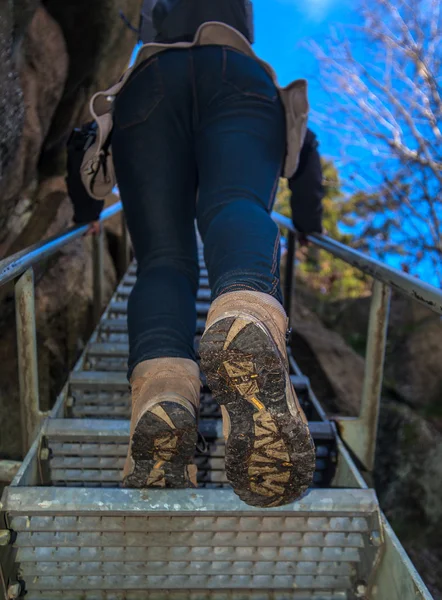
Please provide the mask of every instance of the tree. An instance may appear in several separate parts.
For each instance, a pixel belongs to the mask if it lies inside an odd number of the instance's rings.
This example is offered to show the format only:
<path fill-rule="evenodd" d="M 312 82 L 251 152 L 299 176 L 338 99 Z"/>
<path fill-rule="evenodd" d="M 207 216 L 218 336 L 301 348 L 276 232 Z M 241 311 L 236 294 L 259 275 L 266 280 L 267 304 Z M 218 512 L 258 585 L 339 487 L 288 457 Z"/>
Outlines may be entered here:
<path fill-rule="evenodd" d="M 317 115 L 323 127 L 333 131 L 342 153 L 343 165 L 341 172 L 346 174 L 346 188 L 353 193 L 352 205 L 355 230 L 367 248 L 382 258 L 393 259 L 407 270 L 442 283 L 442 91 L 441 87 L 442 43 L 442 13 L 439 0 L 363 0 L 362 25 L 350 34 L 348 28 L 335 29 L 323 46 L 311 44 L 319 63 L 321 83 L 329 94 L 330 102 L 322 115 Z"/>
<path fill-rule="evenodd" d="M 309 288 L 321 295 L 327 295 L 328 299 L 334 299 L 350 297 L 358 297 L 368 291 L 368 279 L 359 270 L 336 258 L 326 252 L 312 246 L 299 250 L 297 254 L 298 264 L 297 274 L 307 283 Z M 341 186 L 337 171 L 332 162 L 323 159 L 322 163 L 324 179 L 325 195 L 323 202 L 324 213 L 323 218 L 323 225 L 329 236 L 345 244 L 356 245 L 353 234 L 342 232 L 341 227 L 343 223 L 351 224 L 352 201 L 346 201 L 341 191 Z M 287 180 L 281 179 L 275 206 L 275 210 L 286 216 L 291 217 L 290 198 L 290 191 L 287 185 Z"/>

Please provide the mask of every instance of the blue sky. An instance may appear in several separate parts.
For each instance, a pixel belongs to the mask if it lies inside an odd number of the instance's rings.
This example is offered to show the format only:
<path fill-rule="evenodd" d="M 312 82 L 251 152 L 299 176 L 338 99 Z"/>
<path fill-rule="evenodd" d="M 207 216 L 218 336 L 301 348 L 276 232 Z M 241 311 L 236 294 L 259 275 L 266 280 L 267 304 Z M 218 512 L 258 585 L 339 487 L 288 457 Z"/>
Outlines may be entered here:
<path fill-rule="evenodd" d="M 298 0 L 254 0 L 255 26 L 255 50 L 259 56 L 270 63 L 277 72 L 280 84 L 285 85 L 296 78 L 306 78 L 309 83 L 309 99 L 311 108 L 318 112 L 329 100 L 327 94 L 322 90 L 318 80 L 316 60 L 305 46 L 311 40 L 321 43 L 328 34 L 330 27 L 338 23 L 349 24 L 356 24 L 359 18 L 354 9 L 359 0 Z M 314 121 L 311 125 L 320 140 L 321 152 L 327 156 L 336 156 L 334 145 L 338 142 L 334 137 L 314 127 Z"/>

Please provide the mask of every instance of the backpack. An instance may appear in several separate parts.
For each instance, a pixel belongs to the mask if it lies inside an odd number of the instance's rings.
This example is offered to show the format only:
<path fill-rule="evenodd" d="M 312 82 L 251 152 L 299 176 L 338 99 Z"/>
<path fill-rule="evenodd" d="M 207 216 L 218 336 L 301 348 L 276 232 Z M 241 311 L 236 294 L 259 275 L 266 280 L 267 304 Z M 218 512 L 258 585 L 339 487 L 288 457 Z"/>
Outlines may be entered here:
<path fill-rule="evenodd" d="M 247 38 L 249 42 L 253 43 L 254 32 L 253 21 L 253 6 L 251 0 L 144 0 L 141 12 L 140 31 L 139 40 L 144 44 L 153 42 L 172 43 L 187 41 L 192 41 L 200 25 L 206 22 L 215 21 L 224 23 L 234 28 Z"/>

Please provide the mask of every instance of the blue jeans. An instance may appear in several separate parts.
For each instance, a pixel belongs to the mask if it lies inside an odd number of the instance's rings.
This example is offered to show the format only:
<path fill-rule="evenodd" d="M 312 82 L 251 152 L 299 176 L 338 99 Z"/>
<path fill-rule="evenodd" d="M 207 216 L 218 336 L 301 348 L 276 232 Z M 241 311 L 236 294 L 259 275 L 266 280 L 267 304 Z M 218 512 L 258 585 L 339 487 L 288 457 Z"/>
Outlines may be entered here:
<path fill-rule="evenodd" d="M 277 91 L 270 77 L 256 61 L 234 50 L 216 45 L 185 50 L 171 49 L 150 59 L 138 67 L 116 100 L 112 144 L 117 179 L 138 265 L 137 281 L 129 299 L 128 322 L 130 348 L 129 375 L 139 362 L 158 357 L 179 357 L 195 359 L 193 344 L 196 326 L 196 297 L 199 279 L 195 219 L 204 244 L 204 253 L 213 299 L 227 292 L 246 290 L 265 292 L 281 300 L 279 277 L 279 233 L 270 216 L 285 155 L 286 144 L 285 113 Z"/>

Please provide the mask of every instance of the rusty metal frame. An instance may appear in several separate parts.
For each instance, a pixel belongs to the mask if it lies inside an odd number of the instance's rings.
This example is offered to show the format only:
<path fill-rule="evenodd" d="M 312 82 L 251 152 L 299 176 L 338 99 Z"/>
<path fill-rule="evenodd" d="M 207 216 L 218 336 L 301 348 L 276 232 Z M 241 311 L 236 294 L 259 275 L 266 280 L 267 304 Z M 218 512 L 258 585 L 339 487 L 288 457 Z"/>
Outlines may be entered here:
<path fill-rule="evenodd" d="M 48 413 L 40 411 L 39 401 L 37 344 L 33 266 L 52 256 L 69 243 L 82 237 L 88 231 L 88 225 L 71 227 L 59 235 L 43 241 L 0 261 L 0 286 L 15 279 L 15 301 L 20 399 L 20 406 L 23 454 L 27 453 L 42 422 Z M 122 212 L 122 202 L 117 202 L 104 210 L 100 218 L 100 227 L 98 235 L 93 239 L 93 266 L 94 312 L 97 319 L 101 316 L 103 305 L 104 273 L 103 269 L 104 247 L 104 230 L 102 224 L 111 217 Z M 0 459 L 0 468 L 1 482 L 10 483 L 20 463 Z M 121 267 L 128 268 L 129 242 L 125 226 L 122 243 L 126 246 L 121 252 Z"/>
<path fill-rule="evenodd" d="M 438 314 L 442 314 L 442 291 L 431 285 L 376 260 L 321 234 L 307 235 L 309 242 L 353 266 L 372 277 L 374 281 L 369 318 L 364 378 L 360 413 L 358 418 L 335 417 L 342 439 L 368 471 L 373 471 L 379 416 L 389 312 L 391 289 L 410 297 Z M 297 234 L 290 219 L 274 212 L 272 216 L 278 226 L 287 230 L 289 237 Z M 287 256 L 287 274 L 293 272 L 288 267 L 288 262 L 293 257 Z M 286 281 L 286 290 L 288 284 L 293 285 L 289 277 Z"/>

